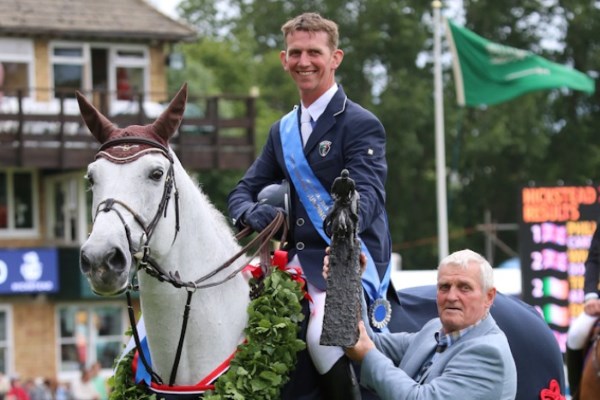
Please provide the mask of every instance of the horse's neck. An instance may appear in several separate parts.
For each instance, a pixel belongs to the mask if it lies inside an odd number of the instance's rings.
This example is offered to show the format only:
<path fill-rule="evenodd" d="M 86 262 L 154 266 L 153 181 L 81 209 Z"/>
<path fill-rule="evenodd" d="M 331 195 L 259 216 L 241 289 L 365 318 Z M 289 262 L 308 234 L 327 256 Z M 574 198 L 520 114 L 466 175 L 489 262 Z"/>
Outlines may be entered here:
<path fill-rule="evenodd" d="M 248 285 L 239 273 L 233 279 L 212 288 L 198 289 L 193 293 L 191 307 L 181 360 L 179 364 L 177 384 L 194 384 L 211 372 L 233 352 L 242 338 L 242 333 L 247 321 Z M 238 251 L 239 247 L 222 215 L 218 214 L 206 197 L 187 188 L 181 192 L 181 229 L 168 255 L 159 261 L 165 269 L 178 271 L 183 281 L 194 281 L 220 266 Z M 166 380 L 172 366 L 183 322 L 184 309 L 188 291 L 182 288 L 178 289 L 143 274 L 139 279 L 142 290 L 142 306 L 154 368 Z M 206 282 L 219 281 L 239 267 L 244 260 L 240 260 Z"/>

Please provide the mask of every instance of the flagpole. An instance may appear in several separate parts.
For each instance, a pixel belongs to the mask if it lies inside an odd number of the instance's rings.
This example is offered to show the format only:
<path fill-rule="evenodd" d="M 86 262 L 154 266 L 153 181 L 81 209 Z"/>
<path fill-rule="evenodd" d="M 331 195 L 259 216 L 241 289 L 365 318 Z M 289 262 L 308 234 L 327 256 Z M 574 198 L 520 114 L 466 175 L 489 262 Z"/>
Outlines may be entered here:
<path fill-rule="evenodd" d="M 439 260 L 448 255 L 448 228 L 447 205 L 446 170 L 445 150 L 443 102 L 442 85 L 441 56 L 441 35 L 440 12 L 442 5 L 441 0 L 435 0 L 432 2 L 434 23 L 434 97 L 435 119 L 435 142 L 436 164 L 437 200 L 438 234 L 438 252 Z"/>

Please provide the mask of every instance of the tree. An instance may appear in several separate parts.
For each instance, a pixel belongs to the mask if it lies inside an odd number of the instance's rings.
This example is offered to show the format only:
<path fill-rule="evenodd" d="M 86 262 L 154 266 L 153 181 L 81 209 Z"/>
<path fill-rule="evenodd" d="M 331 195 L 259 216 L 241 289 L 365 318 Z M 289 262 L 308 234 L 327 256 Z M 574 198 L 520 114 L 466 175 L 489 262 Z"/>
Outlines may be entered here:
<path fill-rule="evenodd" d="M 215 86 L 224 91 L 248 91 L 252 85 L 260 89 L 258 131 L 263 141 L 270 125 L 299 100 L 295 88 L 282 71 L 277 55 L 283 47 L 280 26 L 289 18 L 306 11 L 315 11 L 339 23 L 340 46 L 346 53 L 337 75 L 348 96 L 377 114 L 387 130 L 388 179 L 387 204 L 394 249 L 402 254 L 404 268 L 433 268 L 437 263 L 437 233 L 432 58 L 432 21 L 430 3 L 414 0 L 328 0 L 296 2 L 286 0 L 262 1 L 234 0 L 183 0 L 180 10 L 185 18 L 200 29 L 206 47 L 194 55 L 215 77 Z M 450 63 L 444 62 L 446 154 L 450 176 L 448 187 L 450 242 L 451 251 L 466 247 L 484 253 L 484 236 L 474 228 L 483 222 L 484 212 L 489 211 L 496 222 L 518 222 L 518 194 L 521 187 L 532 181 L 542 184 L 553 184 L 559 180 L 575 184 L 594 179 L 600 163 L 599 141 L 595 130 L 600 124 L 598 93 L 591 97 L 561 90 L 530 93 L 508 102 L 491 107 L 461 109 L 456 104 Z M 468 28 L 492 41 L 532 51 L 553 61 L 570 64 L 581 71 L 598 71 L 600 64 L 600 11 L 594 2 L 579 0 L 544 2 L 533 0 L 508 0 L 501 2 L 464 0 L 464 17 Z M 516 232 L 505 232 L 501 239 L 518 251 Z M 462 9 L 442 12 L 447 16 L 460 18 Z M 555 34 L 554 48 L 546 45 L 549 32 Z M 511 255 L 499 252 L 493 261 L 499 261 Z"/>

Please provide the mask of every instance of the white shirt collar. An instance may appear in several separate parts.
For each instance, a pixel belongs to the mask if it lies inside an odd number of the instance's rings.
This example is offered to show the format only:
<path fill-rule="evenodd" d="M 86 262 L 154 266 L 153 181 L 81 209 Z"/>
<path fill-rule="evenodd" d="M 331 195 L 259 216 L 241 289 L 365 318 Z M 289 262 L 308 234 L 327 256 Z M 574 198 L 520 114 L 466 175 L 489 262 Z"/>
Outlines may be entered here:
<path fill-rule="evenodd" d="M 306 109 L 302 104 L 302 112 L 308 112 L 311 116 L 313 121 L 317 121 L 318 119 L 323 113 L 331 100 L 334 96 L 338 89 L 338 85 L 334 81 L 334 84 L 314 102 Z"/>

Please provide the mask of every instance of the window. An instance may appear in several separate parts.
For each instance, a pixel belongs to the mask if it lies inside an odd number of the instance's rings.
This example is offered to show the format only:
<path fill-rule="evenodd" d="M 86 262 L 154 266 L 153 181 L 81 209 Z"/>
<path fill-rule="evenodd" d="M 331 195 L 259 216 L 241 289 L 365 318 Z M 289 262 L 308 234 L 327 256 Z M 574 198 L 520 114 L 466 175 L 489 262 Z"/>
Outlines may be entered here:
<path fill-rule="evenodd" d="M 55 89 L 55 97 L 59 97 L 62 94 L 73 98 L 75 90 L 84 90 L 84 78 L 85 54 L 83 45 L 65 45 L 57 45 L 52 48 L 52 58 L 51 58 L 53 77 L 53 85 Z"/>
<path fill-rule="evenodd" d="M 28 72 L 29 64 L 22 62 L 0 62 L 0 67 L 3 71 L 3 82 L 0 82 L 0 86 L 3 86 L 4 94 L 10 96 L 17 96 L 17 92 L 21 90 L 23 98 L 29 96 L 29 87 Z"/>
<path fill-rule="evenodd" d="M 9 375 L 11 371 L 9 370 L 10 362 L 10 348 L 9 344 L 10 340 L 9 336 L 10 330 L 10 309 L 4 306 L 0 306 L 0 372 L 4 373 L 5 375 Z"/>
<path fill-rule="evenodd" d="M 149 91 L 149 68 L 150 60 L 148 46 L 101 43 L 81 43 L 62 41 L 56 41 L 50 43 L 50 60 L 53 84 L 56 99 L 62 94 L 73 98 L 75 89 L 85 91 L 94 90 L 111 93 L 111 100 L 125 100 L 129 102 L 136 93 Z"/>
<path fill-rule="evenodd" d="M 59 336 L 60 372 L 67 372 L 77 371 L 83 366 L 89 366 L 98 360 L 104 369 L 110 369 L 123 348 L 124 320 L 124 306 L 107 304 L 97 305 L 78 305 L 66 305 L 58 307 L 59 321 Z"/>
<path fill-rule="evenodd" d="M 70 174 L 50 177 L 45 180 L 45 184 L 47 197 L 46 205 L 47 225 L 47 237 L 63 244 L 80 244 L 85 241 L 90 219 L 89 209 L 87 205 L 85 183 L 82 173 Z"/>
<path fill-rule="evenodd" d="M 22 90 L 22 95 L 26 97 L 29 96 L 29 90 L 33 83 L 33 45 L 31 40 L 15 38 L 0 38 L 0 88 L 1 86 L 5 96 L 16 96 L 18 90 Z"/>
<path fill-rule="evenodd" d="M 149 63 L 148 55 L 145 49 L 139 46 L 123 47 L 119 46 L 112 49 L 112 57 L 114 61 L 114 69 L 112 73 L 116 82 L 117 96 L 117 100 L 134 100 L 136 94 L 143 93 L 146 91 L 146 81 L 147 67 Z"/>
<path fill-rule="evenodd" d="M 0 237 L 27 237 L 37 234 L 37 194 L 38 192 L 37 175 L 34 171 L 18 170 L 0 170 Z"/>

